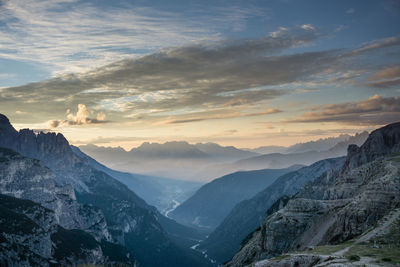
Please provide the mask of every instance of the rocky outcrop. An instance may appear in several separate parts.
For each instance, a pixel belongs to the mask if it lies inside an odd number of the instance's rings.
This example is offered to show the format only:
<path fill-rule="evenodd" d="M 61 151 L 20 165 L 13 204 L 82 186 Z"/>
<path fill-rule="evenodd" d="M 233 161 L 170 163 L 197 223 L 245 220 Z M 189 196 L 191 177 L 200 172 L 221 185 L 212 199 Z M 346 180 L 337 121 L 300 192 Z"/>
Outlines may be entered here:
<path fill-rule="evenodd" d="M 243 201 L 236 205 L 224 220 L 198 248 L 207 250 L 207 255 L 221 263 L 229 260 L 239 249 L 243 240 L 259 226 L 269 208 L 284 195 L 289 196 L 293 196 L 306 184 L 315 180 L 322 175 L 330 175 L 336 170 L 341 168 L 345 159 L 344 156 L 340 158 L 328 159 L 317 162 L 309 166 L 305 167 L 293 172 L 288 173 L 280 177 L 272 184 L 249 200 Z"/>
<path fill-rule="evenodd" d="M 112 265 L 116 265 L 127 266 L 134 265 L 134 261 L 133 257 L 119 254 L 116 258 L 112 253 L 116 253 L 119 249 L 123 251 L 122 247 L 115 248 L 115 245 L 105 241 L 99 242 L 94 239 L 91 235 L 81 230 L 67 230 L 57 224 L 57 220 L 54 212 L 32 201 L 19 199 L 13 197 L 0 194 L 0 266 L 67 266 L 81 264 Z M 115 249 L 111 250 L 107 249 L 111 247 Z"/>
<path fill-rule="evenodd" d="M 342 170 L 344 172 L 357 167 L 381 157 L 395 153 L 400 153 L 400 121 L 386 126 L 382 128 L 376 130 L 372 132 L 362 146 L 360 148 L 356 145 L 350 145 L 348 148 L 348 152 L 346 161 Z"/>
<path fill-rule="evenodd" d="M 306 186 L 281 210 L 265 218 L 260 228 L 226 266 L 241 266 L 267 258 L 273 257 L 287 251 L 302 250 L 312 246 L 330 244 L 338 244 L 362 234 L 375 226 L 377 222 L 391 211 L 400 205 L 400 162 L 394 153 L 398 152 L 400 140 L 400 124 L 396 123 L 374 131 L 363 145 L 358 149 L 353 146 L 349 147 L 349 154 L 341 170 L 330 175 L 324 175 Z"/>

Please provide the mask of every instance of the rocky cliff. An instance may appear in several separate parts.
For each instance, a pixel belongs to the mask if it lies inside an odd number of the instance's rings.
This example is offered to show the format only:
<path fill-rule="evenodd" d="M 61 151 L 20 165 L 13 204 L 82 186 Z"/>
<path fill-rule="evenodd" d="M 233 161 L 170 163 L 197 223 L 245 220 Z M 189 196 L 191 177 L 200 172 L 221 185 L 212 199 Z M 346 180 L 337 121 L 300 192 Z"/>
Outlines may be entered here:
<path fill-rule="evenodd" d="M 348 155 L 342 169 L 332 174 L 322 176 L 313 182 L 307 185 L 279 211 L 265 218 L 260 227 L 226 266 L 244 266 L 266 258 L 270 258 L 289 251 L 302 250 L 319 245 L 339 244 L 356 237 L 374 228 L 381 219 L 400 206 L 400 164 L 398 155 L 400 142 L 400 123 L 395 123 L 372 132 L 364 144 L 360 148 L 350 145 Z M 298 260 L 298 266 L 311 266 L 313 261 L 309 257 L 303 262 Z"/>
<path fill-rule="evenodd" d="M 0 194 L 0 266 L 65 266 L 83 264 L 133 266 L 136 263 L 123 247 L 104 241 L 99 242 L 91 235 L 81 230 L 68 230 L 58 225 L 58 221 L 54 212 L 40 205 L 29 200 L 18 199 L 13 197 Z"/>
<path fill-rule="evenodd" d="M 80 229 L 88 232 L 94 235 L 97 240 L 111 240 L 111 236 L 108 231 L 106 222 L 103 214 L 100 210 L 90 206 L 79 204 L 76 200 L 75 192 L 72 187 L 67 185 L 62 187 L 56 185 L 54 181 L 54 176 L 50 169 L 42 165 L 40 161 L 35 159 L 27 158 L 9 149 L 0 148 L 0 193 L 19 198 L 31 200 L 54 212 L 56 223 L 67 229 Z"/>

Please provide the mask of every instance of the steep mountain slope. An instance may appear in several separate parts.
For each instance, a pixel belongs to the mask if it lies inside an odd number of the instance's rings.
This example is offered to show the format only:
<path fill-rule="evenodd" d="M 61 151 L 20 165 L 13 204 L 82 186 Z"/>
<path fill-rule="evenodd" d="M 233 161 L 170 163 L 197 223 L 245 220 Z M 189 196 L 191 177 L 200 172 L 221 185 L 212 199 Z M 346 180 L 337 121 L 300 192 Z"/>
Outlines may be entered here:
<path fill-rule="evenodd" d="M 379 221 L 400 206 L 400 156 L 400 123 L 395 123 L 373 131 L 362 146 L 349 146 L 349 153 L 343 166 L 340 170 L 329 176 L 322 176 L 305 187 L 279 211 L 265 218 L 261 226 L 235 256 L 226 266 L 243 266 L 259 260 L 272 257 L 288 251 L 304 249 L 311 246 L 333 244 L 340 244 L 367 232 L 375 227 Z"/>
<path fill-rule="evenodd" d="M 131 266 L 135 263 L 133 257 L 129 255 L 125 249 L 121 246 L 104 241 L 98 241 L 89 234 L 81 230 L 67 230 L 57 224 L 58 221 L 54 212 L 45 208 L 40 205 L 29 200 L 18 199 L 13 197 L 0 194 L 0 266 L 52 266 L 84 264 L 89 264 Z"/>
<path fill-rule="evenodd" d="M 241 201 L 250 198 L 260 191 L 274 182 L 276 178 L 284 174 L 299 168 L 299 165 L 284 169 L 273 169 L 238 172 L 221 177 L 203 186 L 190 198 L 170 213 L 170 217 L 183 224 L 199 227 L 211 230 L 218 226 L 235 205 Z"/>
<path fill-rule="evenodd" d="M 264 190 L 259 193 L 249 200 L 245 200 L 237 204 L 218 227 L 209 236 L 205 241 L 200 244 L 199 248 L 206 250 L 209 256 L 221 263 L 229 260 L 240 247 L 242 240 L 259 226 L 266 212 L 275 202 L 284 196 L 291 196 L 295 194 L 306 184 L 316 179 L 323 174 L 329 175 L 332 171 L 341 167 L 345 159 L 344 157 L 338 158 L 322 160 L 311 165 L 300 169 L 296 171 L 288 173 L 280 177 Z"/>
<path fill-rule="evenodd" d="M 155 177 L 118 171 L 110 169 L 84 153 L 77 147 L 71 145 L 71 148 L 76 155 L 82 159 L 87 160 L 90 166 L 111 176 L 127 186 L 140 197 L 144 199 L 147 203 L 156 207 L 159 211 L 163 213 L 172 208 L 172 206 L 176 201 L 180 203 L 183 202 L 193 194 L 202 184 L 195 182 Z"/>
<path fill-rule="evenodd" d="M 25 129 L 18 132 L 13 128 L 5 116 L 0 115 L 0 147 L 10 148 L 26 156 L 38 159 L 53 171 L 56 183 L 60 186 L 71 185 L 76 192 L 78 203 L 91 205 L 100 209 L 105 217 L 108 231 L 111 235 L 111 240 L 125 246 L 128 250 L 132 251 L 139 263 L 144 266 L 203 266 L 209 264 L 201 256 L 187 249 L 181 249 L 170 240 L 169 236 L 180 232 L 181 226 L 158 213 L 155 208 L 148 205 L 124 185 L 103 172 L 94 169 L 84 160 L 75 155 L 71 149 L 68 142 L 61 134 L 47 133 L 40 133 L 36 135 L 33 131 Z M 164 230 L 160 223 L 168 225 L 169 233 Z"/>

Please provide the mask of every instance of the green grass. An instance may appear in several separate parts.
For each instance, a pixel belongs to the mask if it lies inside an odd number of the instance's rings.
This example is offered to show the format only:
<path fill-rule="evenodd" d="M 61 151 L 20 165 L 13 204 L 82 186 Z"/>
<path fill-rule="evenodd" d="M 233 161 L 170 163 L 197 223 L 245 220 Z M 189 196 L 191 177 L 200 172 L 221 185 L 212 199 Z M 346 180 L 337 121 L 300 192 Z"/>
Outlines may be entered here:
<path fill-rule="evenodd" d="M 356 245 L 350 248 L 350 250 L 346 253 L 346 257 L 350 257 L 352 255 L 358 255 L 361 257 L 369 257 L 377 259 L 378 261 L 389 262 L 393 263 L 394 264 L 400 263 L 400 247 L 398 246 L 384 246 L 379 248 L 375 248 L 370 244 L 366 245 Z"/>
<path fill-rule="evenodd" d="M 313 254 L 330 255 L 352 245 L 353 243 L 353 241 L 346 241 L 346 242 L 336 245 L 332 245 L 316 246 L 313 250 L 307 251 L 302 251 L 301 253 Z"/>
<path fill-rule="evenodd" d="M 346 257 L 348 258 L 347 259 L 350 261 L 354 261 L 352 262 L 356 261 L 360 261 L 361 257 L 360 259 L 360 256 L 356 255 L 350 255 Z"/>
<path fill-rule="evenodd" d="M 290 257 L 290 255 L 284 254 L 279 256 L 278 256 L 271 259 L 271 260 L 276 261 L 282 260 Z"/>
<path fill-rule="evenodd" d="M 393 162 L 400 162 L 400 153 L 393 153 L 389 156 L 389 160 Z"/>

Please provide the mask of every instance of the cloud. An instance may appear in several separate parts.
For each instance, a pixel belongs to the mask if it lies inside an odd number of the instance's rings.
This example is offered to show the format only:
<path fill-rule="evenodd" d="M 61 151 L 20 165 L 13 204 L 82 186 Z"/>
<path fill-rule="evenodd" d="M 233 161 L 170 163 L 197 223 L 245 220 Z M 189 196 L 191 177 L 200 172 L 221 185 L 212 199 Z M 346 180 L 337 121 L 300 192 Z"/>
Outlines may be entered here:
<path fill-rule="evenodd" d="M 353 50 L 348 53 L 347 53 L 342 56 L 354 56 L 359 54 L 377 50 L 379 49 L 392 47 L 400 45 L 400 36 L 393 36 L 395 37 L 390 37 L 381 39 L 370 43 L 366 44 L 358 49 Z"/>
<path fill-rule="evenodd" d="M 309 24 L 304 24 L 300 27 L 305 30 L 309 30 L 314 31 L 315 29 L 315 27 L 313 25 Z"/>
<path fill-rule="evenodd" d="M 192 114 L 188 116 L 182 116 L 186 118 L 183 119 L 178 119 L 168 120 L 161 123 L 164 124 L 179 124 L 186 123 L 203 121 L 208 120 L 225 119 L 241 117 L 252 117 L 256 116 L 269 115 L 283 112 L 282 110 L 274 108 L 275 109 L 269 109 L 265 111 L 259 112 L 250 113 L 228 112 L 224 114 L 220 114 L 213 112 L 205 112 L 198 114 L 194 115 Z"/>
<path fill-rule="evenodd" d="M 397 66 L 386 68 L 377 72 L 372 76 L 367 79 L 369 80 L 374 80 L 391 79 L 400 77 L 400 65 L 398 66 Z"/>
<path fill-rule="evenodd" d="M 355 9 L 354 8 L 350 8 L 346 10 L 346 14 L 351 14 L 355 13 Z"/>
<path fill-rule="evenodd" d="M 71 111 L 67 109 L 66 115 L 67 119 L 65 120 L 49 120 L 48 124 L 50 128 L 56 128 L 60 126 L 86 125 L 89 124 L 102 124 L 110 122 L 106 120 L 106 116 L 104 112 L 101 112 L 97 113 L 96 118 L 90 118 L 89 116 L 94 113 L 88 109 L 84 104 L 78 104 L 78 109 L 76 114 L 71 113 Z"/>
<path fill-rule="evenodd" d="M 0 37 L 1 43 L 0 58 L 35 62 L 43 64 L 54 73 L 79 72 L 90 69 L 94 66 L 104 65 L 128 57 L 137 57 L 164 47 L 176 46 L 206 39 L 211 40 L 219 39 L 219 32 L 228 29 L 240 30 L 246 28 L 246 21 L 251 17 L 264 15 L 263 10 L 257 10 L 250 6 L 231 6 L 227 8 L 218 8 L 210 12 L 195 13 L 194 17 L 146 6 L 146 2 L 132 4 L 128 2 L 109 5 L 106 1 L 101 4 L 89 1 L 67 0 L 54 1 L 50 0 L 13 0 L 0 2 Z"/>
<path fill-rule="evenodd" d="M 311 75 L 319 72 L 335 60 L 335 55 L 331 51 L 283 55 L 284 51 L 311 43 L 318 38 L 318 33 L 309 30 L 297 29 L 295 31 L 282 34 L 277 37 L 269 37 L 253 40 L 230 40 L 172 48 L 136 59 L 126 59 L 84 73 L 66 74 L 45 81 L 4 89 L 0 92 L 2 105 L 11 108 L 16 103 L 23 104 L 36 114 L 44 117 L 46 110 L 51 111 L 45 116 L 64 113 L 65 109 L 84 103 L 89 107 L 105 111 L 110 114 L 118 113 L 127 117 L 131 114 L 148 113 L 149 109 L 166 113 L 174 110 L 195 109 L 205 110 L 214 109 L 245 108 L 252 104 L 262 103 L 290 92 L 283 89 L 271 89 L 270 87 L 307 79 Z M 48 109 L 42 109 L 44 104 Z"/>
<path fill-rule="evenodd" d="M 125 59 L 89 71 L 72 74 L 64 74 L 48 80 L 15 87 L 0 89 L 0 103 L 4 109 L 14 110 L 16 105 L 23 105 L 32 115 L 47 121 L 57 116 L 64 116 L 65 110 L 83 103 L 89 108 L 104 112 L 114 121 L 148 124 L 166 122 L 179 122 L 202 121 L 206 119 L 224 118 L 233 111 L 240 116 L 255 113 L 255 109 L 271 109 L 270 101 L 295 92 L 299 87 L 303 88 L 309 84 L 315 86 L 339 85 L 358 78 L 359 74 L 353 69 L 361 66 L 358 57 L 373 51 L 400 45 L 399 37 L 388 38 L 369 43 L 355 50 L 345 49 L 295 53 L 291 49 L 308 46 L 321 37 L 318 31 L 307 28 L 296 27 L 291 29 L 280 29 L 278 33 L 260 39 L 240 40 L 228 40 L 199 43 L 175 47 L 134 59 Z M 212 115 L 204 117 L 205 112 L 212 110 Z M 368 65 L 373 70 L 376 65 Z M 200 117 L 194 117 L 196 111 Z"/>
<path fill-rule="evenodd" d="M 388 80 L 375 82 L 364 84 L 366 85 L 373 88 L 381 89 L 385 89 L 395 87 L 400 85 L 400 78 L 396 79 Z"/>
<path fill-rule="evenodd" d="M 398 66 L 393 66 L 385 68 L 376 72 L 375 73 L 375 74 L 371 76 L 366 79 L 367 82 L 364 85 L 374 88 L 378 88 L 383 89 L 394 87 L 400 85 L 400 65 L 396 65 Z"/>
<path fill-rule="evenodd" d="M 355 125 L 382 125 L 400 121 L 400 97 L 383 97 L 379 95 L 375 95 L 367 99 L 357 102 L 349 102 L 338 104 L 331 104 L 313 107 L 312 112 L 308 112 L 299 117 L 292 120 L 288 120 L 287 122 L 294 123 L 304 123 L 327 122 L 337 122 Z"/>

